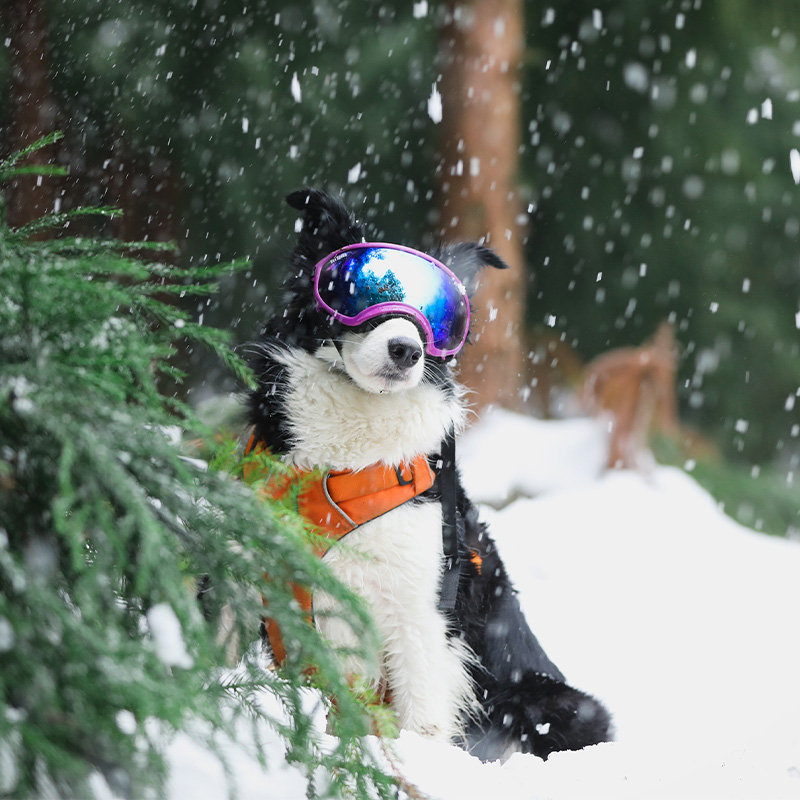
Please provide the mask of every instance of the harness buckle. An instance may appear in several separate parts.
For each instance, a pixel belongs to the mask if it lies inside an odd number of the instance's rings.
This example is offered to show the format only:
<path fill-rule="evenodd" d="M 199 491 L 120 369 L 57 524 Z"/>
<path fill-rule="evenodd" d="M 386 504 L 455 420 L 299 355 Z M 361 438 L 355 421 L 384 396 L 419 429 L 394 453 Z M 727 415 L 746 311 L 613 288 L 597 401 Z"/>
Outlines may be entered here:
<path fill-rule="evenodd" d="M 401 470 L 401 466 L 397 466 L 394 468 L 398 483 L 401 486 L 406 486 L 412 484 L 414 481 L 414 476 L 413 467 L 409 466 L 409 468 L 411 471 L 411 478 L 407 480 L 403 477 Z"/>

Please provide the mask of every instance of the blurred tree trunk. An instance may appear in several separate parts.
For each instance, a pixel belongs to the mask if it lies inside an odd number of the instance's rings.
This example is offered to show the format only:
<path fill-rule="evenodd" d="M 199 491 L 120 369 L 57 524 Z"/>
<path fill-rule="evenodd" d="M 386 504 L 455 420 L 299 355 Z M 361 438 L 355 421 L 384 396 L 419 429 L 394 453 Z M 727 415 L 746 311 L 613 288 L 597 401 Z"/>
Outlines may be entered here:
<path fill-rule="evenodd" d="M 475 315 L 471 342 L 461 358 L 463 381 L 476 392 L 479 407 L 495 402 L 511 408 L 519 408 L 525 366 L 521 332 L 524 316 L 526 283 L 520 201 L 516 185 L 520 140 L 520 91 L 519 68 L 524 46 L 524 24 L 522 0 L 451 0 L 440 38 L 442 117 L 442 165 L 440 179 L 441 234 L 448 241 L 484 239 L 511 267 L 508 271 L 487 270 L 483 273 L 480 289 L 473 300 Z"/>
<path fill-rule="evenodd" d="M 156 153 L 137 153 L 129 146 L 124 132 L 110 131 L 100 152 L 89 153 L 79 130 L 71 130 L 67 120 L 61 119 L 51 80 L 49 38 L 51 33 L 44 0 L 0 0 L 0 20 L 10 39 L 11 73 L 6 154 L 18 152 L 43 136 L 63 128 L 67 138 L 60 143 L 40 149 L 26 158 L 26 164 L 50 164 L 57 160 L 70 167 L 68 179 L 31 176 L 19 176 L 10 187 L 9 222 L 16 227 L 52 211 L 56 197 L 63 196 L 62 210 L 98 203 L 120 208 L 124 213 L 114 222 L 91 220 L 82 222 L 87 234 L 98 234 L 98 224 L 107 232 L 125 241 L 175 241 L 179 236 L 175 210 L 183 189 L 169 157 Z"/>
<path fill-rule="evenodd" d="M 48 27 L 42 0 L 5 0 L 2 4 L 2 18 L 10 39 L 11 69 L 9 134 L 9 154 L 21 150 L 43 136 L 56 130 L 58 109 L 51 87 L 49 50 L 47 46 Z M 53 209 L 59 186 L 58 178 L 22 176 L 15 179 L 10 187 L 8 215 L 10 224 L 16 228 Z M 47 164 L 56 161 L 57 144 L 36 151 L 26 161 L 30 164 Z"/>

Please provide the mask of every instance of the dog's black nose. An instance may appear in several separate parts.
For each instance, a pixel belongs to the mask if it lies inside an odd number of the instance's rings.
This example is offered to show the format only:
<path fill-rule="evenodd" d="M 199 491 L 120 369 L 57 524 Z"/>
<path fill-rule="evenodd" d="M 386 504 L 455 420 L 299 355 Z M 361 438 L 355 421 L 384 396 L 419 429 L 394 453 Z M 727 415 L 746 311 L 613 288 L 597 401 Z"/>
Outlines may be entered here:
<path fill-rule="evenodd" d="M 413 366 L 418 362 L 422 355 L 422 349 L 417 342 L 412 339 L 405 337 L 396 337 L 388 341 L 388 351 L 393 362 L 399 367 L 407 369 Z"/>

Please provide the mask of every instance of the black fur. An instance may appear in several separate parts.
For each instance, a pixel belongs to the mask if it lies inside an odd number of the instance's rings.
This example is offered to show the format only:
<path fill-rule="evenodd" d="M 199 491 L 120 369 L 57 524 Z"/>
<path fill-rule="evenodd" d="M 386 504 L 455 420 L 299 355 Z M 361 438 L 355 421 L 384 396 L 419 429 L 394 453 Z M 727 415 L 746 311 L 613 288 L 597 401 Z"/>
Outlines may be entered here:
<path fill-rule="evenodd" d="M 480 568 L 470 559 L 461 561 L 468 566 L 460 585 L 453 628 L 463 637 L 478 657 L 479 667 L 473 668 L 473 677 L 484 714 L 468 723 L 466 747 L 481 759 L 493 759 L 512 749 L 545 757 L 554 750 L 575 749 L 611 739 L 611 718 L 606 709 L 595 699 L 567 685 L 563 674 L 549 658 L 528 625 L 497 549 L 484 524 L 479 521 L 477 510 L 465 496 L 459 480 L 459 508 L 464 520 L 464 549 L 480 557 Z"/>
<path fill-rule="evenodd" d="M 471 670 L 481 714 L 467 720 L 464 747 L 483 760 L 496 759 L 515 749 L 545 758 L 553 751 L 578 748 L 612 739 L 611 715 L 596 699 L 569 686 L 529 628 L 496 547 L 457 478 L 456 498 L 462 567 L 455 609 L 449 622 L 450 635 L 463 638 L 475 654 L 478 662 Z M 265 346 L 300 347 L 313 352 L 323 341 L 341 336 L 341 327 L 316 310 L 310 299 L 313 266 L 323 257 L 345 245 L 363 241 L 364 232 L 339 200 L 317 190 L 304 189 L 288 196 L 289 205 L 304 212 L 304 225 L 291 259 L 292 273 L 284 287 L 282 312 L 265 325 L 254 362 L 260 385 L 250 396 L 250 419 L 257 435 L 277 454 L 291 448 L 291 434 L 280 397 L 284 368 L 274 362 Z M 482 245 L 470 243 L 441 248 L 432 254 L 453 270 L 471 291 L 482 266 L 506 268 L 500 257 Z M 452 380 L 444 363 L 432 361 L 425 378 L 452 392 Z M 418 502 L 440 501 L 439 480 Z M 435 467 L 440 455 L 431 454 L 431 465 Z"/>
<path fill-rule="evenodd" d="M 311 295 L 314 267 L 324 257 L 337 249 L 364 240 L 364 230 L 354 219 L 340 200 L 315 189 L 302 189 L 287 196 L 288 205 L 304 212 L 304 224 L 290 260 L 292 272 L 284 283 L 280 306 L 284 311 L 270 319 L 261 330 L 260 344 L 294 346 L 311 351 L 326 339 L 336 339 L 342 334 L 342 326 L 320 313 L 308 299 Z M 254 426 L 256 437 L 266 442 L 276 454 L 290 450 L 290 429 L 283 413 L 283 403 L 280 395 L 285 369 L 267 354 L 263 347 L 256 347 L 251 363 L 259 381 L 258 389 L 250 395 L 250 423 Z"/>

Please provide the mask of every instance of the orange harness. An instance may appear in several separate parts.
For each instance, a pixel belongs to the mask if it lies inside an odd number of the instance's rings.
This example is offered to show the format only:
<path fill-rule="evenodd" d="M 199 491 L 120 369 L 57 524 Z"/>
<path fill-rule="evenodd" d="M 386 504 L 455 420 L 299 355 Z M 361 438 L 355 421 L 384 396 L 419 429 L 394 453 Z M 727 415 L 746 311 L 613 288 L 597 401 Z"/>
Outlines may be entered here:
<path fill-rule="evenodd" d="M 409 462 L 404 462 L 397 467 L 375 464 L 361 470 L 303 470 L 292 466 L 284 475 L 275 475 L 268 469 L 262 470 L 252 462 L 244 465 L 244 479 L 249 483 L 266 477 L 265 483 L 258 489 L 262 496 L 272 499 L 286 499 L 296 490 L 296 511 L 321 530 L 324 536 L 317 539 L 314 546 L 315 552 L 321 559 L 334 544 L 356 528 L 398 507 L 431 488 L 436 477 L 423 454 Z M 267 634 L 277 664 L 283 664 L 286 653 L 280 629 L 272 618 L 265 618 Z M 311 622 L 313 618 L 311 593 L 308 588 L 294 584 L 292 588 L 296 598 Z M 270 454 L 265 444 L 251 436 L 244 454 Z"/>

